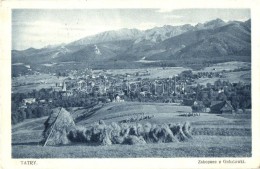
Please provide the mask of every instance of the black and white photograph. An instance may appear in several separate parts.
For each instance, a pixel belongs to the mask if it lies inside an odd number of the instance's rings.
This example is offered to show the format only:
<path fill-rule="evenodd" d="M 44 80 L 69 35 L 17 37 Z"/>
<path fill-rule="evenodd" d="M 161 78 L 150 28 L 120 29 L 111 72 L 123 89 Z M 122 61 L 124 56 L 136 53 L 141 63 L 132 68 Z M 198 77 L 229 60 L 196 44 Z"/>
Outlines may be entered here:
<path fill-rule="evenodd" d="M 12 158 L 165 158 L 190 157 L 252 157 L 251 103 L 251 16 L 250 9 L 155 9 L 142 9 L 12 9 L 11 88 L 11 150 Z"/>
<path fill-rule="evenodd" d="M 210 0 L 200 0 L 196 3 L 189 1 L 165 0 L 165 2 L 128 0 L 123 1 L 111 0 L 78 0 L 74 1 L 52 0 L 30 2 L 26 0 L 5 0 L 0 7 L 0 64 L 0 168 L 7 169 L 31 168 L 35 169 L 46 168 L 145 169 L 200 168 L 260 168 L 260 141 L 260 113 L 259 101 L 260 93 L 260 63 L 258 58 L 260 54 L 260 30 L 258 2 L 241 0 L 227 0 L 223 3 L 216 3 Z"/>

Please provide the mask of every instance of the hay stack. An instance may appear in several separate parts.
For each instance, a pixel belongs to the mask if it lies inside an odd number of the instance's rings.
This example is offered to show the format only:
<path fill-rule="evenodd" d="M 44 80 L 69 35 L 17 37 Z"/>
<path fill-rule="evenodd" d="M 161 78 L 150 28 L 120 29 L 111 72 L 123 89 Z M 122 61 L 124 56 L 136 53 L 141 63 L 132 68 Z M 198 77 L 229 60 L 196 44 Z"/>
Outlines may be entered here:
<path fill-rule="evenodd" d="M 69 141 L 76 142 L 90 142 L 91 140 L 92 133 L 91 130 L 82 126 L 76 126 L 75 129 L 70 131 L 68 135 L 68 138 L 71 140 Z"/>
<path fill-rule="evenodd" d="M 152 131 L 151 133 L 152 129 L 152 125 L 150 123 L 146 123 L 143 127 L 143 135 L 142 135 L 144 139 L 147 143 L 152 143 L 153 142 L 152 135 Z"/>
<path fill-rule="evenodd" d="M 138 136 L 137 130 L 137 126 L 133 125 L 131 127 L 130 125 L 129 134 L 129 135 L 133 135 Z"/>
<path fill-rule="evenodd" d="M 117 123 L 113 122 L 112 121 L 110 128 L 111 126 L 111 130 L 109 136 L 110 136 L 110 140 L 111 140 L 113 144 L 122 144 L 124 140 L 124 138 L 120 136 L 121 128 Z"/>
<path fill-rule="evenodd" d="M 189 122 L 185 122 L 182 128 L 183 132 L 188 138 L 192 139 L 193 138 L 191 133 L 192 131 L 192 130 L 191 126 Z"/>
<path fill-rule="evenodd" d="M 107 127 L 105 123 L 103 122 L 105 121 L 99 121 L 99 123 L 94 123 L 91 130 L 92 131 L 91 142 L 95 143 L 100 144 L 102 143 L 104 138 L 105 138 L 106 133 L 104 131 L 106 128 Z"/>
<path fill-rule="evenodd" d="M 127 123 L 122 123 L 121 125 L 121 129 L 120 136 L 125 137 L 127 137 L 129 135 L 129 131 L 130 131 L 129 127 Z"/>
<path fill-rule="evenodd" d="M 130 136 L 126 137 L 123 143 L 125 144 L 134 145 L 141 145 L 146 144 L 146 143 L 143 137 L 141 136 L 137 137 L 139 136 L 132 135 L 128 135 Z"/>
<path fill-rule="evenodd" d="M 175 137 L 180 141 L 187 141 L 188 139 L 188 138 L 184 133 L 182 129 L 184 127 L 180 124 L 176 124 L 178 125 L 171 125 L 171 128 L 170 129 Z"/>
<path fill-rule="evenodd" d="M 63 108 L 56 108 L 54 109 L 53 109 L 51 114 L 44 124 L 45 126 L 45 128 L 43 132 L 44 142 L 44 146 L 47 145 L 54 145 L 65 144 L 69 144 L 68 134 L 71 130 L 75 129 L 75 124 L 72 117 L 71 117 L 70 113 Z"/>
<path fill-rule="evenodd" d="M 112 145 L 112 142 L 109 136 L 110 130 L 110 128 L 109 127 L 105 127 L 104 130 L 103 129 L 101 136 L 102 136 L 101 140 L 102 139 L 101 145 L 105 146 L 110 145 Z"/>
<path fill-rule="evenodd" d="M 95 123 L 87 128 L 84 126 L 75 126 L 75 125 L 70 115 L 66 110 L 61 108 L 62 109 L 54 109 L 52 114 L 45 123 L 46 127 L 44 133 L 46 140 L 46 145 L 68 144 L 71 140 L 73 142 L 90 143 L 94 143 L 100 145 L 124 144 L 135 145 L 140 145 L 148 143 L 166 143 L 171 142 L 186 141 L 192 138 L 191 131 L 191 127 L 189 122 L 185 122 L 183 125 L 179 124 L 164 124 L 160 125 L 147 123 L 143 125 L 138 123 L 129 125 L 130 124 L 122 123 L 120 127 L 117 123 L 113 122 L 107 126 L 103 120 Z"/>
<path fill-rule="evenodd" d="M 144 129 L 142 125 L 143 124 L 137 123 L 137 130 L 136 128 L 137 132 L 137 135 L 140 136 L 144 136 Z"/>
<path fill-rule="evenodd" d="M 178 142 L 178 139 L 175 137 L 167 124 L 163 124 L 161 127 L 161 134 L 162 142 L 166 143 L 169 142 Z"/>

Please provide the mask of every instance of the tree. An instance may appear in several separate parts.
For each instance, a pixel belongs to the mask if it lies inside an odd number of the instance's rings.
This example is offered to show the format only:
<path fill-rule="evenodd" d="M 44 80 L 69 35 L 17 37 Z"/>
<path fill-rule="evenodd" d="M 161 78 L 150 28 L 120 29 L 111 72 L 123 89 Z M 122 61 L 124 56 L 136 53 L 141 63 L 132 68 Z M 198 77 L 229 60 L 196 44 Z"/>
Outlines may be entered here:
<path fill-rule="evenodd" d="M 236 94 L 232 94 L 231 99 L 231 103 L 235 111 L 237 111 L 239 107 L 239 99 L 237 95 Z"/>
<path fill-rule="evenodd" d="M 26 118 L 29 119 L 33 117 L 32 111 L 30 107 L 29 107 L 25 109 L 26 114 Z"/>
<path fill-rule="evenodd" d="M 14 124 L 18 123 L 18 118 L 16 113 L 12 113 L 11 116 L 11 123 Z"/>

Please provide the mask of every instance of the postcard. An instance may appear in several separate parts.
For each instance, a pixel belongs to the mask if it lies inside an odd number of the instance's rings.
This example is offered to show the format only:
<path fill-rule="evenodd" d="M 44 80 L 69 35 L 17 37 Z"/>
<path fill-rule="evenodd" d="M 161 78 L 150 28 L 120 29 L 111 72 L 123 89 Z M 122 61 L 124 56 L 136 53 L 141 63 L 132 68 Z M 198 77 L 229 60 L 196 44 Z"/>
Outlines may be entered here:
<path fill-rule="evenodd" d="M 260 164 L 259 134 L 260 120 L 258 101 L 260 87 L 259 78 L 260 73 L 259 50 L 260 45 L 259 22 L 259 3 L 252 1 L 226 1 L 221 4 L 209 0 L 180 2 L 174 1 L 90 1 L 11 1 L 2 1 L 1 14 L 2 29 L 1 52 L 1 103 L 1 168 L 157 168 L 259 168 Z"/>

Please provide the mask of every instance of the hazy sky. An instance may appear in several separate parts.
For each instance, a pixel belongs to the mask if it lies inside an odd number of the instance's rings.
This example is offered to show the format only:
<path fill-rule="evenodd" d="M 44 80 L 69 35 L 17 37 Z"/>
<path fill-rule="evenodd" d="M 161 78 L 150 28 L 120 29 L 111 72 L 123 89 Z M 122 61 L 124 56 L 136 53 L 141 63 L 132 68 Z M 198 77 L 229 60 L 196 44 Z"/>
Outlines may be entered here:
<path fill-rule="evenodd" d="M 24 50 L 30 47 L 39 48 L 49 45 L 72 42 L 72 41 L 77 40 L 86 36 L 109 30 L 114 30 L 122 28 L 135 28 L 143 30 L 157 26 L 190 24 L 194 25 L 198 23 L 202 23 L 214 19 L 219 18 L 225 21 L 234 20 L 244 21 L 250 18 L 250 10 L 246 9 L 184 9 L 180 10 L 160 9 L 81 9 L 71 10 L 51 9 L 45 10 L 33 9 L 16 9 L 12 11 L 12 49 Z"/>

